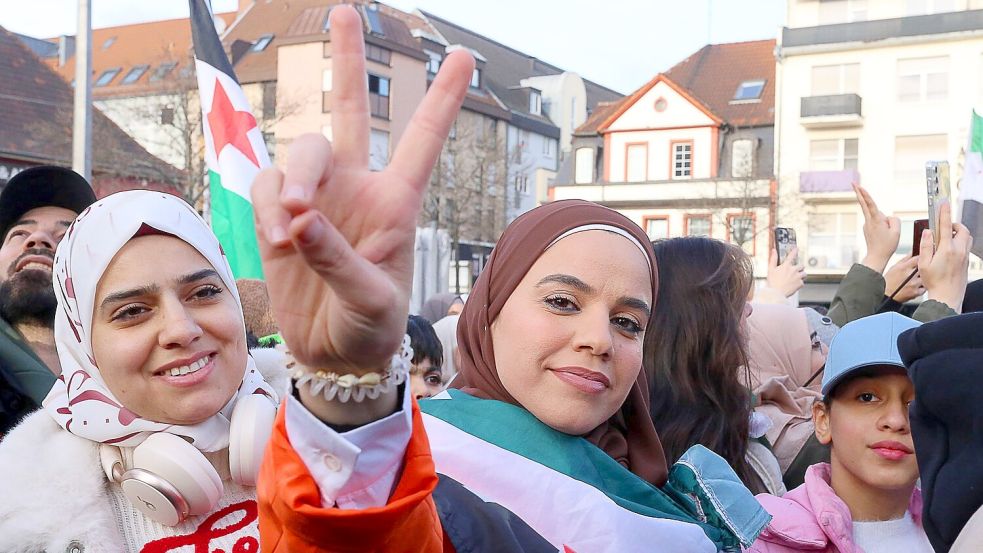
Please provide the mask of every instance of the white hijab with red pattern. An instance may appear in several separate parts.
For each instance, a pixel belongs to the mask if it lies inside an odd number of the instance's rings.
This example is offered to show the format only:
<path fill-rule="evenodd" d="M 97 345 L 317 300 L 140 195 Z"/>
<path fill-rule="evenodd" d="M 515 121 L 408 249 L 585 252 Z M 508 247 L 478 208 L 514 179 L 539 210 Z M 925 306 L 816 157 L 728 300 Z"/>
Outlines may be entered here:
<path fill-rule="evenodd" d="M 108 265 L 127 242 L 148 229 L 179 238 L 195 248 L 215 269 L 241 309 L 241 304 L 231 269 L 218 240 L 198 214 L 184 201 L 174 196 L 157 192 L 136 190 L 114 194 L 98 201 L 80 214 L 68 230 L 56 252 L 53 277 L 58 304 L 54 332 L 62 371 L 43 403 L 44 408 L 67 432 L 92 441 L 126 447 L 137 446 L 152 433 L 165 432 L 188 438 L 200 451 L 217 451 L 229 446 L 230 416 L 237 400 L 245 395 L 262 393 L 277 401 L 277 394 L 264 380 L 249 356 L 242 386 L 221 410 L 203 422 L 187 426 L 167 424 L 141 418 L 121 404 L 105 383 L 94 360 L 91 343 L 92 322 L 97 285 Z M 146 260 L 151 264 L 161 260 Z"/>

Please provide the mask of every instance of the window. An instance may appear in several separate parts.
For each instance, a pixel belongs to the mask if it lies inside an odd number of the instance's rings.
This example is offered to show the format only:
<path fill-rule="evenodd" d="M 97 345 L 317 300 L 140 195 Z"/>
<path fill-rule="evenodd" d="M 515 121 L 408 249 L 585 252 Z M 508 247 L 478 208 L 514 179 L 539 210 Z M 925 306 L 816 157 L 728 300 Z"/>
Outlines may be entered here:
<path fill-rule="evenodd" d="M 750 139 L 739 139 L 732 142 L 731 176 L 734 178 L 740 178 L 751 177 L 753 173 L 753 165 L 754 141 Z"/>
<path fill-rule="evenodd" d="M 368 77 L 370 111 L 373 116 L 388 119 L 390 114 L 389 111 L 390 79 L 385 77 L 369 74 Z"/>
<path fill-rule="evenodd" d="M 685 222 L 685 230 L 686 236 L 698 236 L 711 237 L 711 215 L 686 215 Z"/>
<path fill-rule="evenodd" d="M 529 99 L 529 113 L 536 115 L 540 115 L 542 111 L 542 98 L 540 92 L 534 90 L 530 90 Z"/>
<path fill-rule="evenodd" d="M 808 255 L 805 260 L 807 269 L 847 269 L 858 260 L 857 236 L 859 230 L 856 213 L 814 213 L 810 215 L 808 224 L 809 236 Z"/>
<path fill-rule="evenodd" d="M 594 181 L 594 148 L 582 147 L 576 150 L 575 155 L 575 175 L 574 180 L 575 184 L 586 184 Z"/>
<path fill-rule="evenodd" d="M 811 72 L 811 96 L 817 96 L 859 93 L 860 63 L 849 64 L 814 66 Z"/>
<path fill-rule="evenodd" d="M 641 182 L 647 180 L 648 147 L 648 143 L 630 143 L 626 145 L 625 172 L 625 182 Z"/>
<path fill-rule="evenodd" d="M 731 214 L 727 216 L 727 239 L 732 243 L 739 246 L 747 253 L 753 256 L 755 249 L 755 236 L 756 232 L 754 215 L 750 213 L 742 213 L 740 214 Z"/>
<path fill-rule="evenodd" d="M 470 87 L 475 88 L 479 88 L 481 84 L 481 71 L 479 68 L 475 68 L 473 71 L 470 83 Z"/>
<path fill-rule="evenodd" d="M 160 117 L 160 123 L 163 125 L 170 125 L 174 124 L 174 119 L 175 111 L 173 107 L 169 106 L 164 106 L 166 107 L 161 108 Z"/>
<path fill-rule="evenodd" d="M 646 216 L 643 221 L 645 230 L 650 240 L 654 241 L 669 238 L 669 220 L 668 216 Z"/>
<path fill-rule="evenodd" d="M 516 175 L 514 178 L 514 184 L 517 195 L 527 196 L 529 192 L 528 179 L 528 175 Z"/>
<path fill-rule="evenodd" d="M 543 155 L 547 157 L 553 157 L 555 152 L 555 148 L 556 140 L 548 137 L 544 137 L 542 142 L 543 144 Z"/>
<path fill-rule="evenodd" d="M 442 56 L 438 53 L 428 50 L 424 50 L 425 53 L 429 58 L 426 65 L 426 68 L 429 75 L 435 75 L 439 69 L 442 60 Z"/>
<path fill-rule="evenodd" d="M 814 171 L 825 171 L 858 170 L 858 138 L 846 139 L 814 140 L 810 141 L 810 157 L 809 170 Z"/>
<path fill-rule="evenodd" d="M 276 145 L 275 134 L 272 132 L 263 132 L 262 137 L 271 161 L 275 161 L 274 160 L 276 149 Z"/>
<path fill-rule="evenodd" d="M 956 0 L 907 0 L 907 15 L 912 16 L 923 15 L 957 11 Z"/>
<path fill-rule="evenodd" d="M 101 49 L 105 50 L 109 48 L 115 43 L 116 39 L 115 35 L 114 37 L 110 37 L 105 40 L 102 44 Z"/>
<path fill-rule="evenodd" d="M 765 84 L 765 80 L 751 80 L 740 83 L 734 95 L 733 101 L 744 101 L 759 100 Z"/>
<path fill-rule="evenodd" d="M 331 100 L 330 92 L 332 88 L 332 69 L 324 69 L 322 75 L 322 113 L 326 113 L 330 112 Z"/>
<path fill-rule="evenodd" d="M 894 175 L 894 186 L 917 186 L 924 190 L 925 174 L 925 163 L 930 160 L 947 160 L 948 138 L 944 133 L 937 135 L 903 136 L 896 137 L 895 144 Z"/>
<path fill-rule="evenodd" d="M 130 84 L 134 83 L 140 79 L 150 66 L 146 65 L 140 65 L 132 68 L 125 76 L 121 83 L 122 84 Z"/>
<path fill-rule="evenodd" d="M 167 76 L 174 68 L 178 64 L 175 62 L 167 62 L 160 65 L 151 75 L 149 79 L 150 82 L 155 82 L 160 80 Z"/>
<path fill-rule="evenodd" d="M 104 71 L 96 81 L 94 86 L 99 87 L 108 85 L 120 72 L 122 70 L 119 68 L 112 68 Z"/>
<path fill-rule="evenodd" d="M 262 118 L 268 120 L 274 118 L 276 114 L 276 81 L 264 82 L 262 87 L 263 91 L 263 99 Z"/>
<path fill-rule="evenodd" d="M 672 156 L 672 178 L 690 178 L 692 175 L 692 157 L 693 141 L 686 142 L 671 142 Z"/>
<path fill-rule="evenodd" d="M 375 171 L 383 170 L 388 163 L 389 157 L 389 132 L 371 128 L 370 133 L 369 169 Z"/>
<path fill-rule="evenodd" d="M 898 60 L 898 79 L 897 83 L 898 91 L 898 101 L 903 102 L 936 101 L 946 100 L 948 95 L 949 65 L 949 60 L 948 56 L 929 58 L 907 59 Z"/>
<path fill-rule="evenodd" d="M 866 0 L 820 0 L 819 7 L 819 21 L 820 25 L 854 22 L 867 20 Z"/>
<path fill-rule="evenodd" d="M 266 49 L 271 42 L 273 38 L 273 34 L 268 34 L 260 37 L 253 45 L 250 50 L 253 52 L 260 52 Z"/>
<path fill-rule="evenodd" d="M 367 59 L 373 61 L 386 65 L 390 65 L 392 52 L 385 48 L 372 44 L 367 43 L 365 46 L 366 56 Z"/>

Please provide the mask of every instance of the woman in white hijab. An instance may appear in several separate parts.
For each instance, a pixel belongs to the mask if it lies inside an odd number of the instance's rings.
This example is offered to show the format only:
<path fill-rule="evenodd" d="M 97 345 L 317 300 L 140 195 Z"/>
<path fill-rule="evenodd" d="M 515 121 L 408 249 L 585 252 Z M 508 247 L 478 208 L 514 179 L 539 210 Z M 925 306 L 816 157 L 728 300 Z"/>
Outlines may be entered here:
<path fill-rule="evenodd" d="M 54 284 L 59 304 L 54 333 L 62 371 L 41 409 L 25 420 L 0 443 L 0 551 L 165 551 L 185 547 L 258 552 L 257 508 L 254 487 L 258 467 L 287 377 L 276 352 L 264 353 L 265 359 L 258 365 L 247 350 L 241 306 L 231 269 L 217 240 L 193 208 L 174 196 L 148 191 L 130 191 L 109 196 L 82 213 L 68 230 L 55 256 Z"/>
<path fill-rule="evenodd" d="M 442 380 L 445 386 L 452 380 L 457 373 L 457 364 L 458 348 L 457 329 L 460 316 L 455 314 L 444 317 L 432 325 L 443 348 L 444 356 L 442 368 Z"/>

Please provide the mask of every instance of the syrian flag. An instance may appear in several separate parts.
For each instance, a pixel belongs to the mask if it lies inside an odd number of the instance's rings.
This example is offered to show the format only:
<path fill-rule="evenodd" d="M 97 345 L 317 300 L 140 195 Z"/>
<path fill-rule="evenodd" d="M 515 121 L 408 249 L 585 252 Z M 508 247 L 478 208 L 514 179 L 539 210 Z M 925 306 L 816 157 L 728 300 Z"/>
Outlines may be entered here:
<path fill-rule="evenodd" d="M 960 198 L 962 203 L 961 216 L 962 223 L 967 226 L 973 238 L 972 252 L 983 258 L 983 118 L 973 110 L 970 130 L 969 143 L 965 154 L 964 171 L 960 187 Z"/>
<path fill-rule="evenodd" d="M 211 12 L 204 0 L 189 0 L 199 95 L 203 113 L 202 124 L 209 183 L 211 226 L 223 247 L 236 278 L 263 278 L 261 261 L 255 231 L 250 189 L 254 178 L 261 169 L 271 164 L 262 135 L 247 99 L 226 56 L 216 31 Z"/>
<path fill-rule="evenodd" d="M 711 498 L 690 470 L 686 454 L 671 470 L 669 482 L 660 490 L 627 471 L 616 461 L 583 438 L 563 434 L 549 428 L 524 409 L 498 401 L 478 399 L 453 388 L 419 403 L 437 474 L 451 478 L 485 502 L 507 510 L 562 553 L 648 553 L 653 551 L 677 553 L 736 551 L 749 547 L 771 518 L 744 487 L 724 460 L 718 459 L 728 477 L 743 494 Z"/>

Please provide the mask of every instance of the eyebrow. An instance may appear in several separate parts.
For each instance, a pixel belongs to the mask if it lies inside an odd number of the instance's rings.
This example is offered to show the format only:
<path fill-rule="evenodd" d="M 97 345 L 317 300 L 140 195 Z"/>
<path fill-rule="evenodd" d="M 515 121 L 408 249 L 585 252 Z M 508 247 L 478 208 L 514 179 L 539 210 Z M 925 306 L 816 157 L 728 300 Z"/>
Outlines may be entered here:
<path fill-rule="evenodd" d="M 144 295 L 150 295 L 158 292 L 160 287 L 155 284 L 139 287 L 112 293 L 106 296 L 100 305 L 100 308 L 104 308 L 108 305 Z M 185 275 L 177 279 L 177 283 L 183 285 L 188 284 L 212 277 L 219 277 L 218 273 L 212 269 L 205 269 Z"/>
<path fill-rule="evenodd" d="M 557 283 L 570 286 L 585 294 L 592 294 L 596 291 L 593 287 L 574 276 L 565 274 L 551 274 L 541 279 L 536 285 L 538 288 L 550 283 Z M 627 307 L 640 310 L 644 313 L 646 319 L 651 316 L 651 309 L 647 302 L 638 298 L 627 296 L 623 296 L 618 299 L 618 303 Z"/>
<path fill-rule="evenodd" d="M 39 223 L 35 220 L 29 219 L 22 219 L 13 224 L 10 228 L 26 225 L 36 225 Z M 71 225 L 71 221 L 62 220 L 55 223 L 61 225 L 67 228 Z"/>

